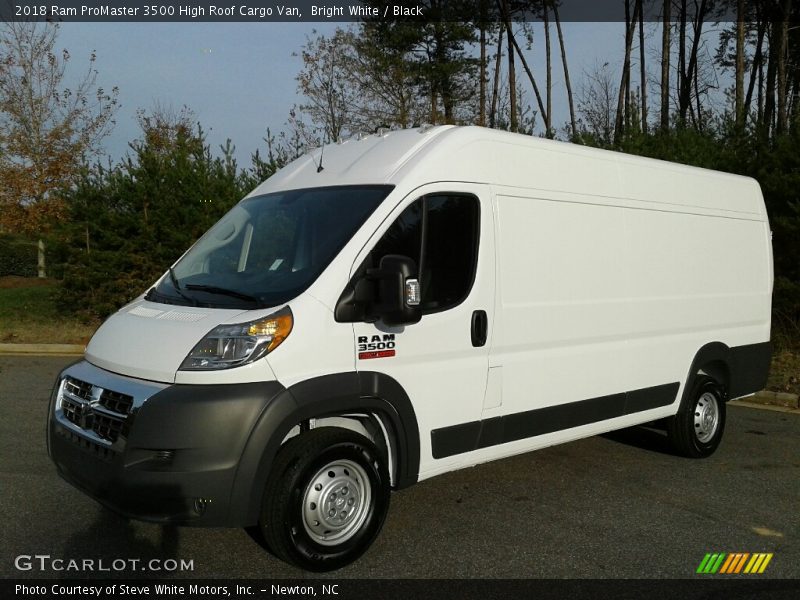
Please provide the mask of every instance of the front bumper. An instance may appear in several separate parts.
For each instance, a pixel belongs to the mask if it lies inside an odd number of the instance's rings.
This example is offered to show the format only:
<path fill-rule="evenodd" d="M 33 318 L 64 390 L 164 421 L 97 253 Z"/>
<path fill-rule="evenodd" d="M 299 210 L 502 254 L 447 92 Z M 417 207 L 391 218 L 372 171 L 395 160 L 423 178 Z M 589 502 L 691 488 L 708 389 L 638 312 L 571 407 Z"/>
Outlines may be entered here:
<path fill-rule="evenodd" d="M 48 423 L 48 449 L 61 477 L 112 510 L 126 516 L 148 521 L 211 526 L 237 526 L 247 524 L 245 515 L 233 513 L 231 497 L 241 457 L 254 427 L 265 408 L 284 388 L 277 382 L 213 385 L 163 385 L 114 374 L 82 361 L 65 369 L 59 377 L 51 399 Z"/>

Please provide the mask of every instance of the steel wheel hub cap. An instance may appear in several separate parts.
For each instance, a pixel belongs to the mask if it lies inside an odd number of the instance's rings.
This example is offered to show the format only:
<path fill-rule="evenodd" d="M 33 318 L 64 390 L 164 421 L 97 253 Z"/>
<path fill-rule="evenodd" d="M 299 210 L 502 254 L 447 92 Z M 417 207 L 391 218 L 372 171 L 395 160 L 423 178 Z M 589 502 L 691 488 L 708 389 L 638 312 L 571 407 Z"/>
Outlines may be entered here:
<path fill-rule="evenodd" d="M 338 460 L 328 464 L 317 472 L 311 479 L 305 491 L 303 501 L 303 524 L 306 531 L 313 540 L 322 545 L 334 545 L 342 543 L 353 537 L 364 523 L 371 501 L 371 487 L 365 470 L 355 462 L 348 460 Z"/>
<path fill-rule="evenodd" d="M 719 423 L 719 409 L 716 396 L 710 392 L 706 392 L 699 398 L 695 408 L 694 419 L 694 423 L 695 435 L 700 442 L 705 443 L 712 439 L 717 430 Z"/>

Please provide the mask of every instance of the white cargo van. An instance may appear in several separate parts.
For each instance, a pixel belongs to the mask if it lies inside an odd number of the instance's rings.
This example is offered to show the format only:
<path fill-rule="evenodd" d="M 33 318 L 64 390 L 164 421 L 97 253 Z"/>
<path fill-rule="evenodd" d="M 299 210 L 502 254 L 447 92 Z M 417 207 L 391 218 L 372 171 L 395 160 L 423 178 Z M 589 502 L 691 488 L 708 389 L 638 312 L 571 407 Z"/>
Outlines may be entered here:
<path fill-rule="evenodd" d="M 773 276 L 769 225 L 759 186 L 752 179 L 481 128 L 445 126 L 380 133 L 326 146 L 296 160 L 253 191 L 186 252 L 151 289 L 108 319 L 93 337 L 82 360 L 61 372 L 51 399 L 48 448 L 61 476 L 100 502 L 125 515 L 149 521 L 218 526 L 259 526 L 269 547 L 279 557 L 310 570 L 336 569 L 359 557 L 376 537 L 388 511 L 390 492 L 449 471 L 641 423 L 664 420 L 676 452 L 693 458 L 713 454 L 723 436 L 727 401 L 764 387 L 770 358 L 770 311 Z"/>

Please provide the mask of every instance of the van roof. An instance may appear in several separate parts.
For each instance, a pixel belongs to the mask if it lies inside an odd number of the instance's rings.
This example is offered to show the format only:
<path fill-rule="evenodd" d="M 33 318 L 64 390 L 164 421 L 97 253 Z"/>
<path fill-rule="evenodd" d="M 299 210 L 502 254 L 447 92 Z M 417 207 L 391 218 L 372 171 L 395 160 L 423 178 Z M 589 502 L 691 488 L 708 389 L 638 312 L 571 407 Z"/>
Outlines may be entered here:
<path fill-rule="evenodd" d="M 756 214 L 765 217 L 760 191 L 754 180 L 736 175 L 547 139 L 474 126 L 447 125 L 399 130 L 380 130 L 374 134 L 363 134 L 312 150 L 289 164 L 255 189 L 252 195 L 290 189 L 338 185 L 390 184 L 414 187 L 437 181 L 460 181 L 601 197 L 605 196 L 668 205 L 697 206 L 750 216 Z"/>

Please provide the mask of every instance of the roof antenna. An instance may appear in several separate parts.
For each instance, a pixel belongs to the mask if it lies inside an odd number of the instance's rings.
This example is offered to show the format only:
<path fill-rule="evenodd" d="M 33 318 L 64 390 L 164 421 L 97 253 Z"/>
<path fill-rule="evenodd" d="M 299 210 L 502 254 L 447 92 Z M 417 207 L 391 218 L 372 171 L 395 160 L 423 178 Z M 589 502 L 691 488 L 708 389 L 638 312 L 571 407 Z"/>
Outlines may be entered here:
<path fill-rule="evenodd" d="M 319 173 L 323 171 L 324 170 L 323 163 L 324 150 L 326 142 L 323 140 L 320 157 L 319 164 L 317 167 L 317 171 L 315 172 Z"/>

